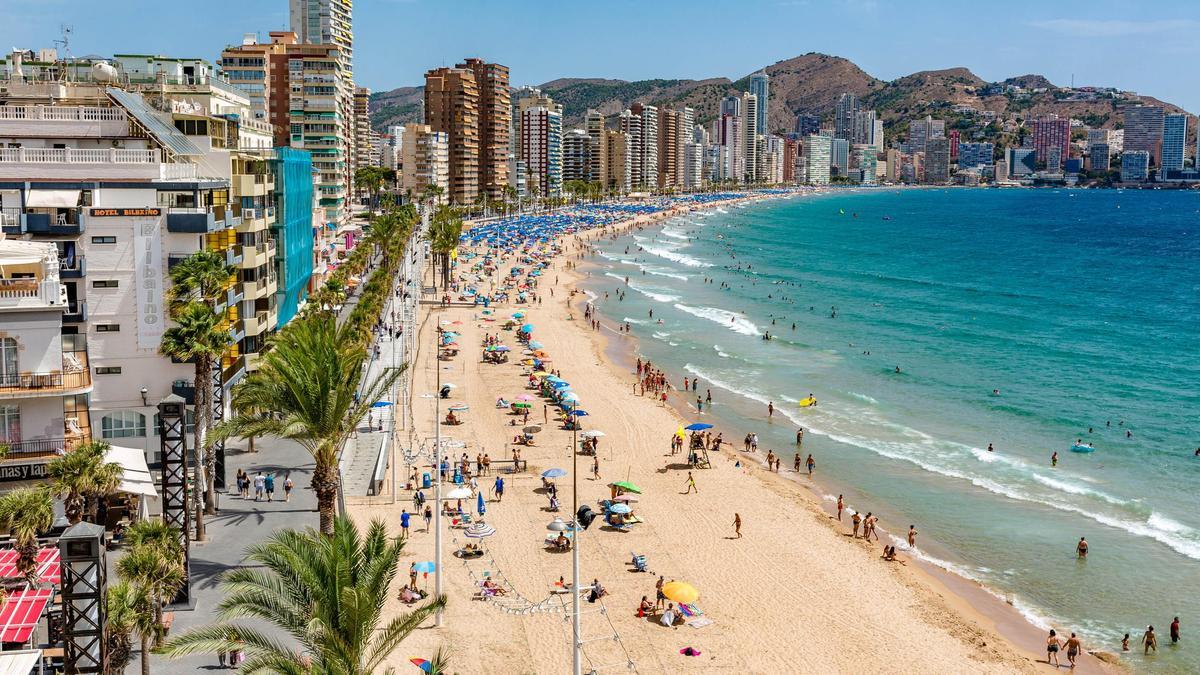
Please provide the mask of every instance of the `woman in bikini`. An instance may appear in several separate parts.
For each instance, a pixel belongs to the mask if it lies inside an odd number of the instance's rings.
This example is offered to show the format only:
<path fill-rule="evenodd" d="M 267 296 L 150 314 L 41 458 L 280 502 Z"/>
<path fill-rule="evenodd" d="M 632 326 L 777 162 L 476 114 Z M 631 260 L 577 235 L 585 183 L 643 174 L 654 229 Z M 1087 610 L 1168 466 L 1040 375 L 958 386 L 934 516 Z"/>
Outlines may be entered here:
<path fill-rule="evenodd" d="M 1060 640 L 1056 635 L 1056 631 L 1051 629 L 1046 643 L 1047 655 L 1047 662 L 1049 665 L 1052 661 L 1056 668 L 1059 667 L 1059 663 L 1057 654 L 1061 646 Z"/>

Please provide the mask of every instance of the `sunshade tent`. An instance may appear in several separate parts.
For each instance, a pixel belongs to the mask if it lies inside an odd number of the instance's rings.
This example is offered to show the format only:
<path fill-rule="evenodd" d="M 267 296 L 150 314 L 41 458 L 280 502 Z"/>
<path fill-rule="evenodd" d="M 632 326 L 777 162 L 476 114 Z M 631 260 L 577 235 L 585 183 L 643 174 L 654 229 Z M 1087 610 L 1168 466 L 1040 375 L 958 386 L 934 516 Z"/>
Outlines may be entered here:
<path fill-rule="evenodd" d="M 432 573 L 436 570 L 436 564 L 432 561 L 424 561 L 415 563 L 414 569 L 418 572 L 427 574 Z"/>
<path fill-rule="evenodd" d="M 465 499 L 472 496 L 471 489 L 464 487 L 459 487 L 450 491 L 445 497 L 447 499 Z"/>
<path fill-rule="evenodd" d="M 701 423 L 694 423 L 687 426 L 684 430 L 693 431 L 698 431 L 713 428 L 713 424 Z"/>
<path fill-rule="evenodd" d="M 541 474 L 543 478 L 555 478 L 565 476 L 567 475 L 567 471 L 563 469 L 559 468 L 552 468 L 545 471 Z"/>
<path fill-rule="evenodd" d="M 637 486 L 627 481 L 618 481 L 610 484 L 610 487 L 615 487 L 623 490 L 627 492 L 631 492 L 636 494 L 640 494 L 643 492 Z"/>
<path fill-rule="evenodd" d="M 485 523 L 475 523 L 464 530 L 464 535 L 469 538 L 481 539 L 495 534 L 496 532 L 495 528 Z"/>

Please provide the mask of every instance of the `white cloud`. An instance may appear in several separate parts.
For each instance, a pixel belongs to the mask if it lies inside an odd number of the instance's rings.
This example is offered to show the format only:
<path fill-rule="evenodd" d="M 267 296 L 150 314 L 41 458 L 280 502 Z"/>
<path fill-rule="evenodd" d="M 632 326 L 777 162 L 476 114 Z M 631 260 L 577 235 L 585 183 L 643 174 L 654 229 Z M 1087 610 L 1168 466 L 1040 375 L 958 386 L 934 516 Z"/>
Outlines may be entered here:
<path fill-rule="evenodd" d="M 1029 22 L 1031 26 L 1075 37 L 1112 37 L 1173 32 L 1200 29 L 1200 21 L 1188 19 L 1173 19 L 1138 21 L 1122 20 L 1055 19 Z"/>

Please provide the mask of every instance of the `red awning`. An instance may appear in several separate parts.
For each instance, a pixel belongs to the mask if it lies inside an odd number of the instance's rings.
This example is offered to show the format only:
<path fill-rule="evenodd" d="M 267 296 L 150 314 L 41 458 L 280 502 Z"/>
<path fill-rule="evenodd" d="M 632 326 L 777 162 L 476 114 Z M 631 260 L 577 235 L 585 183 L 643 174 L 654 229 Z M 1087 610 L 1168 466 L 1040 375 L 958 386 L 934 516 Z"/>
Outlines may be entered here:
<path fill-rule="evenodd" d="M 36 568 L 39 582 L 59 584 L 61 580 L 60 553 L 58 547 L 43 547 L 38 550 L 36 561 Z M 18 578 L 22 576 L 17 567 L 18 553 L 12 549 L 0 549 L 0 578 Z"/>
<path fill-rule="evenodd" d="M 10 594 L 0 611 L 0 642 L 11 643 L 26 643 L 39 623 L 46 606 L 52 600 L 54 592 L 52 589 L 38 589 L 14 592 Z"/>

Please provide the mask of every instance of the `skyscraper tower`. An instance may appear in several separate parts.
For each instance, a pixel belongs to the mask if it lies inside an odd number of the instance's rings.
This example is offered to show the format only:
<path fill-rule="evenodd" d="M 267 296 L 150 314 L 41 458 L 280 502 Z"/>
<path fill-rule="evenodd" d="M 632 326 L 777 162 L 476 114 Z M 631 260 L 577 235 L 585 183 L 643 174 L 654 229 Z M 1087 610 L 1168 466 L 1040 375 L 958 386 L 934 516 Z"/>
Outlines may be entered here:
<path fill-rule="evenodd" d="M 758 172 L 758 148 L 757 139 L 759 135 L 756 130 L 755 122 L 758 117 L 759 104 L 756 95 L 747 92 L 742 95 L 743 140 L 742 145 L 744 164 L 744 180 L 748 183 L 754 183 L 759 179 Z"/>
<path fill-rule="evenodd" d="M 508 66 L 490 63 L 477 58 L 469 58 L 455 67 L 473 72 L 479 97 L 479 179 L 478 190 L 494 200 L 504 199 L 505 189 L 509 181 L 508 162 L 511 145 L 512 106 Z"/>
<path fill-rule="evenodd" d="M 352 58 L 353 54 L 352 8 L 352 0 L 290 0 L 290 28 L 297 36 L 300 43 L 313 44 L 333 44 L 338 46 L 342 60 L 343 72 L 352 82 L 353 78 Z"/>
<path fill-rule="evenodd" d="M 755 123 L 755 133 L 764 135 L 768 133 L 769 87 L 769 77 L 763 70 L 750 76 L 750 93 L 757 98 L 757 111 Z"/>
<path fill-rule="evenodd" d="M 856 97 L 850 93 L 843 93 L 837 102 L 835 109 L 835 137 L 849 141 L 853 141 L 856 117 L 858 109 Z"/>

